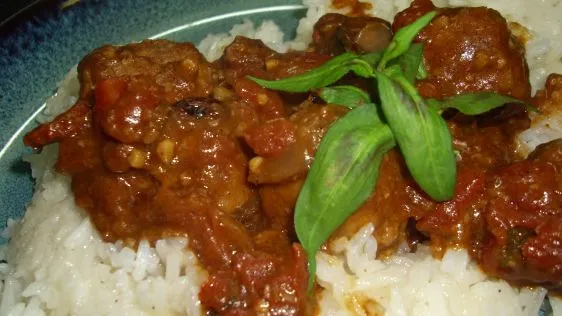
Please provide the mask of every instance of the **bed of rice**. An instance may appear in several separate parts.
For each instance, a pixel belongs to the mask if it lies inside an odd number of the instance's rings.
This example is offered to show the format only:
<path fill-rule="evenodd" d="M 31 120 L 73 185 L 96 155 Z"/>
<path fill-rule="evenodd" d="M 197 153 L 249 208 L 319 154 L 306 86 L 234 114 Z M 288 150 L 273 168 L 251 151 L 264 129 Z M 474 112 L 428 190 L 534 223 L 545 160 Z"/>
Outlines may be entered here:
<path fill-rule="evenodd" d="M 51 145 L 40 154 L 24 158 L 31 164 L 36 182 L 36 191 L 22 221 L 9 221 L 3 237 L 10 237 L 10 242 L 0 247 L 0 315 L 199 315 L 202 311 L 198 297 L 199 288 L 208 275 L 188 247 L 188 239 L 168 239 L 157 242 L 154 248 L 142 241 L 137 252 L 118 243 L 103 243 L 83 211 L 76 207 L 69 186 L 69 178 L 53 171 L 57 150 L 56 145 Z M 375 226 L 366 225 L 350 239 L 341 239 L 329 244 L 331 254 L 318 253 L 318 281 L 323 289 L 318 296 L 321 315 L 536 315 L 547 292 L 543 289 L 515 289 L 503 281 L 488 279 L 469 259 L 466 251 L 449 250 L 441 261 L 432 258 L 426 248 L 420 247 L 416 253 L 400 252 L 391 259 L 383 261 L 375 258 L 377 243 L 372 236 Z M 526 45 L 533 89 L 542 87 L 547 73 L 562 72 L 562 0 L 537 0 L 530 6 L 528 0 L 433 0 L 438 6 L 485 5 L 500 10 L 508 19 L 528 27 L 534 38 Z M 218 58 L 224 48 L 237 34 L 262 39 L 267 45 L 281 52 L 290 49 L 304 49 L 309 42 L 313 24 L 323 14 L 334 11 L 329 5 L 330 0 L 303 0 L 309 9 L 297 28 L 296 39 L 284 43 L 282 33 L 273 21 L 266 21 L 256 27 L 248 21 L 236 26 L 227 34 L 210 35 L 200 43 L 199 48 L 210 60 Z M 562 136 L 562 112 L 548 117 L 534 116 L 532 128 L 520 135 L 522 150 L 530 151 L 538 144 Z M 47 108 L 40 120 L 45 121 L 72 105 L 76 98 L 78 87 L 75 68 L 61 84 L 59 92 L 47 102 Z M 390 20 L 395 13 L 407 7 L 411 0 L 374 0 L 374 15 Z M 562 304 L 559 299 L 551 298 L 554 315 L 562 315 Z"/>

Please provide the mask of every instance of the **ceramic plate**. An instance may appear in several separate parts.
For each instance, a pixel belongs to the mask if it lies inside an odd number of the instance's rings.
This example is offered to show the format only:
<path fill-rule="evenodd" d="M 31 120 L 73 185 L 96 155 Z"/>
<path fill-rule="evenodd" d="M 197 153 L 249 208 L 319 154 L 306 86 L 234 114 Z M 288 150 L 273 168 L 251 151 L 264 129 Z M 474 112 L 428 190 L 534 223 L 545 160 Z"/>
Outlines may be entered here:
<path fill-rule="evenodd" d="M 36 125 L 34 118 L 40 111 L 45 99 L 56 91 L 57 84 L 71 67 L 78 63 L 83 56 L 95 48 L 105 44 L 123 44 L 149 38 L 165 38 L 177 41 L 199 42 L 208 33 L 228 32 L 232 25 L 247 19 L 259 24 L 263 19 L 272 19 L 281 27 L 287 37 L 293 37 L 298 20 L 306 12 L 298 0 L 182 0 L 120 0 L 90 1 L 65 1 L 67 6 L 60 4 L 48 11 L 36 12 L 0 36 L 0 223 L 0 229 L 4 227 L 8 218 L 20 218 L 27 202 L 31 199 L 33 188 L 29 167 L 22 160 L 22 155 L 31 152 L 21 144 L 23 135 Z"/>

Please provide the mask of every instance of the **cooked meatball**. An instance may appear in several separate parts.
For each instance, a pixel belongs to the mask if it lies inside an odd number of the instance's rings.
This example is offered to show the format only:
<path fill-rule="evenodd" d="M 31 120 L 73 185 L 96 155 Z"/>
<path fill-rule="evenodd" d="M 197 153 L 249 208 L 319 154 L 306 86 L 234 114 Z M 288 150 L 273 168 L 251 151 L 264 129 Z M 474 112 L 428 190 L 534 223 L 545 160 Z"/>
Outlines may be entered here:
<path fill-rule="evenodd" d="M 411 6 L 397 15 L 393 23 L 394 32 L 409 24 L 422 15 L 432 10 L 438 10 L 438 16 L 425 28 L 417 36 L 416 41 L 424 44 L 424 63 L 429 74 L 426 79 L 418 82 L 418 88 L 423 97 L 430 98 L 441 98 L 463 93 L 486 91 L 493 91 L 525 100 L 530 98 L 531 89 L 528 76 L 528 68 L 525 60 L 523 48 L 510 33 L 506 20 L 495 10 L 483 7 L 436 8 L 430 0 L 415 0 Z"/>
<path fill-rule="evenodd" d="M 492 275 L 518 283 L 531 282 L 559 290 L 562 279 L 562 190 L 562 173 L 558 159 L 562 150 L 562 143 L 558 141 L 543 146 L 531 155 L 530 159 L 501 168 L 490 175 L 484 197 L 487 201 L 483 214 L 476 224 L 481 230 L 474 229 L 473 242 L 473 254 L 485 271 Z"/>

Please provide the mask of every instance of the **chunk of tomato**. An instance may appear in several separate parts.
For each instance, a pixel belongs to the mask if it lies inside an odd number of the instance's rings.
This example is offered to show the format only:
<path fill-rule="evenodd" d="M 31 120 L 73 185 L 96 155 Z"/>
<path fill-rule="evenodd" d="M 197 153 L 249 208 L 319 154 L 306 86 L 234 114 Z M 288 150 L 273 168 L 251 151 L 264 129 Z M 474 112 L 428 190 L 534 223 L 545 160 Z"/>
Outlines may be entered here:
<path fill-rule="evenodd" d="M 108 78 L 97 83 L 95 89 L 95 111 L 106 111 L 114 104 L 118 101 L 120 97 L 127 88 L 127 81 L 123 79 L 119 78 Z"/>

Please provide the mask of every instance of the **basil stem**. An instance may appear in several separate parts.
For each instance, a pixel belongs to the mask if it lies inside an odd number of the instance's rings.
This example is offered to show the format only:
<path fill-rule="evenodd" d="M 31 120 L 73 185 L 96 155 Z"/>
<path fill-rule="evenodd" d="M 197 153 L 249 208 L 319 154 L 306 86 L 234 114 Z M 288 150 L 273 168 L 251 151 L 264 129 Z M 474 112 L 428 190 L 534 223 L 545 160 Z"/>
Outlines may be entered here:
<path fill-rule="evenodd" d="M 443 201 L 453 198 L 456 179 L 456 161 L 452 145 L 452 139 L 446 123 L 436 110 L 427 106 L 413 85 L 398 71 L 377 74 L 377 81 L 381 102 L 382 110 L 388 123 L 401 150 L 408 168 L 413 177 L 420 187 L 424 191 L 436 201 Z M 392 79 L 386 74 L 391 73 Z"/>
<path fill-rule="evenodd" d="M 437 13 L 436 11 L 432 11 L 419 18 L 411 24 L 402 28 L 395 33 L 391 42 L 384 52 L 380 62 L 379 63 L 377 68 L 380 72 L 386 67 L 387 63 L 405 53 L 409 48 L 412 42 L 418 33 L 426 26 L 430 23 Z"/>
<path fill-rule="evenodd" d="M 421 80 L 425 79 L 428 75 L 428 72 L 425 66 L 422 59 L 422 61 L 419 65 L 418 70 L 416 74 L 416 78 L 417 80 Z"/>
<path fill-rule="evenodd" d="M 337 81 L 350 71 L 352 67 L 355 67 L 360 73 L 364 65 L 352 62 L 358 58 L 356 54 L 350 53 L 345 53 L 332 59 L 321 66 L 299 75 L 278 80 L 265 80 L 249 76 L 248 78 L 253 81 L 266 88 L 289 92 L 305 92 L 327 86 Z M 365 61 L 363 63 L 368 65 Z"/>
<path fill-rule="evenodd" d="M 371 194 L 378 177 L 379 167 L 384 153 L 395 145 L 394 139 L 391 131 L 386 124 L 376 123 L 378 119 L 377 111 L 374 105 L 368 104 L 354 109 L 334 123 L 323 138 L 321 142 L 296 204 L 294 219 L 295 229 L 299 240 L 307 253 L 309 264 L 309 291 L 314 283 L 316 264 L 315 257 L 317 252 L 332 233 L 336 229 L 355 211 L 360 207 Z"/>
<path fill-rule="evenodd" d="M 347 107 L 351 109 L 364 104 L 371 103 L 370 97 L 368 93 L 361 89 L 354 86 L 346 85 L 341 86 L 325 87 L 320 90 L 318 94 L 325 102 L 331 104 L 335 104 Z"/>
<path fill-rule="evenodd" d="M 536 111 L 536 108 L 518 99 L 511 97 L 502 95 L 492 92 L 481 92 L 477 93 L 472 93 L 453 96 L 440 101 L 441 100 L 431 99 L 426 102 L 431 106 L 439 110 L 444 110 L 450 108 L 456 109 L 462 113 L 468 115 L 478 115 L 502 106 L 508 103 L 517 103 L 526 106 L 529 111 Z"/>
<path fill-rule="evenodd" d="M 400 56 L 388 64 L 391 65 L 397 65 L 401 68 L 403 73 L 407 80 L 413 83 L 420 77 L 425 77 L 427 74 L 423 65 L 423 44 L 417 43 L 411 45 L 405 53 Z"/>

